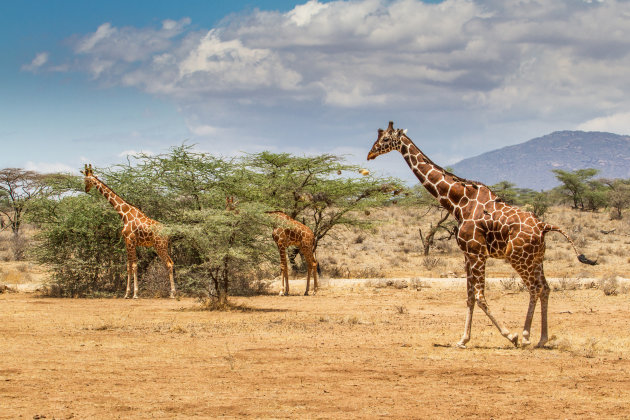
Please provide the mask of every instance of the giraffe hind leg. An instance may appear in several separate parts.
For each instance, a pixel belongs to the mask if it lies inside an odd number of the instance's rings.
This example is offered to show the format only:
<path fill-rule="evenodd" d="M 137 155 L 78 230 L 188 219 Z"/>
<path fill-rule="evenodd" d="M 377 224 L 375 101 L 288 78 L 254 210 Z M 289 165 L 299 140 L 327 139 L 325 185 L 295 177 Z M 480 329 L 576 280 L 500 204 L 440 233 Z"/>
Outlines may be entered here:
<path fill-rule="evenodd" d="M 156 251 L 158 255 L 166 267 L 168 271 L 170 284 L 170 293 L 169 298 L 175 298 L 176 291 L 174 281 L 174 277 L 173 270 L 174 264 L 168 253 L 166 246 L 160 246 L 156 246 Z"/>
<path fill-rule="evenodd" d="M 281 296 L 285 296 L 289 294 L 288 268 L 287 261 L 286 248 L 279 246 L 278 249 L 279 249 L 281 264 L 281 289 L 279 295 Z"/>
<path fill-rule="evenodd" d="M 536 347 L 541 348 L 547 343 L 548 339 L 548 325 L 547 320 L 548 302 L 550 291 L 550 289 L 543 274 L 542 278 L 544 282 L 542 286 L 542 290 L 540 295 L 541 305 L 541 336 L 539 341 Z"/>

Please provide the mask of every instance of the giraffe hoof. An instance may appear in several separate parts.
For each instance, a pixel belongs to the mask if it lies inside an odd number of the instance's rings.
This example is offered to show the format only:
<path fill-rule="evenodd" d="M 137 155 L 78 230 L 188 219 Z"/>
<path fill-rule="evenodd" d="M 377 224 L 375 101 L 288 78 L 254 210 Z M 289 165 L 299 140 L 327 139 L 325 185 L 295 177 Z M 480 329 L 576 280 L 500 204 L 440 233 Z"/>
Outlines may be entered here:
<path fill-rule="evenodd" d="M 539 348 L 544 348 L 546 343 L 547 343 L 547 340 L 542 340 L 534 347 Z"/>
<path fill-rule="evenodd" d="M 126 294 L 124 297 L 124 299 L 129 299 L 130 297 Z"/>
<path fill-rule="evenodd" d="M 134 294 L 133 299 L 138 299 L 138 296 L 135 296 Z"/>
<path fill-rule="evenodd" d="M 455 347 L 462 349 L 466 349 L 466 344 L 462 342 L 457 342 L 455 345 Z"/>
<path fill-rule="evenodd" d="M 510 342 L 512 342 L 515 347 L 518 347 L 518 334 L 510 334 L 506 337 L 508 338 Z"/>
<path fill-rule="evenodd" d="M 523 338 L 522 341 L 522 346 L 525 347 L 529 346 L 532 343 L 527 339 Z"/>
<path fill-rule="evenodd" d="M 307 290 L 304 294 L 304 296 L 308 296 L 308 292 Z"/>

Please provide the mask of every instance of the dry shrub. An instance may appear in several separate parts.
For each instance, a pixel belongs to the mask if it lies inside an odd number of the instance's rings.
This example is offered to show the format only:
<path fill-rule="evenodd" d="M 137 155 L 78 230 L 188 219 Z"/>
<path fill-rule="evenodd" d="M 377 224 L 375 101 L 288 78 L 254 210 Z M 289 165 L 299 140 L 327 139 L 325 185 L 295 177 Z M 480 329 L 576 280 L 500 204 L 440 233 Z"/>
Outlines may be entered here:
<path fill-rule="evenodd" d="M 170 284 L 168 272 L 166 268 L 162 263 L 160 259 L 156 257 L 149 265 L 143 274 L 141 280 L 139 277 L 139 286 L 142 290 L 144 295 L 153 298 L 167 298 L 170 294 Z"/>
<path fill-rule="evenodd" d="M 500 279 L 500 283 L 502 290 L 506 291 L 510 291 L 521 292 L 525 291 L 525 285 L 513 274 L 510 278 L 504 279 Z"/>
<path fill-rule="evenodd" d="M 384 277 L 384 274 L 382 270 L 376 267 L 365 267 L 365 268 L 358 270 L 354 273 L 356 277 L 361 278 L 380 278 Z"/>
<path fill-rule="evenodd" d="M 431 271 L 441 265 L 442 261 L 439 257 L 429 256 L 425 256 L 422 262 L 424 267 L 429 271 Z"/>
<path fill-rule="evenodd" d="M 412 289 L 417 290 L 421 290 L 424 288 L 429 288 L 432 286 L 427 282 L 419 278 L 413 278 L 409 280 L 409 287 Z"/>
<path fill-rule="evenodd" d="M 580 289 L 581 285 L 578 279 L 570 278 L 563 276 L 553 288 L 554 291 L 571 291 Z"/>
<path fill-rule="evenodd" d="M 597 288 L 601 290 L 607 296 L 614 296 L 619 294 L 622 290 L 622 287 L 616 275 L 609 275 L 611 276 L 604 277 L 599 280 L 597 284 Z"/>

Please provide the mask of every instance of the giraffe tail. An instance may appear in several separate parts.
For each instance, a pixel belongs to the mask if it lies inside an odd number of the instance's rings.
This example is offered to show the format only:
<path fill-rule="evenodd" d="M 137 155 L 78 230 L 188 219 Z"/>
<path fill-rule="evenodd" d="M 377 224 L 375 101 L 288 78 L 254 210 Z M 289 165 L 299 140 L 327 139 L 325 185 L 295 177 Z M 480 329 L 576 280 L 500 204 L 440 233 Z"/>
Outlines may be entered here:
<path fill-rule="evenodd" d="M 577 255 L 578 261 L 584 264 L 593 265 L 597 265 L 597 260 L 592 260 L 588 258 L 583 254 L 579 253 L 573 241 L 563 230 L 556 226 L 550 224 L 542 223 L 538 226 L 542 229 L 543 235 L 548 232 L 557 232 L 561 234 L 569 241 Z"/>

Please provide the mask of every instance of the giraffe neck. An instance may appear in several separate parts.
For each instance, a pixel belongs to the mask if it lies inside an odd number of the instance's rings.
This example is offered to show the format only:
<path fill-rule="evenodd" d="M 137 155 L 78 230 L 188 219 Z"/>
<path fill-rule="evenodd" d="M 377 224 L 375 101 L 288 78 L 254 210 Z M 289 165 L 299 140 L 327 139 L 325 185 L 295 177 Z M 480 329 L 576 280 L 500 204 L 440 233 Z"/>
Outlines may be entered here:
<path fill-rule="evenodd" d="M 124 220 L 129 213 L 129 209 L 135 209 L 135 207 L 129 204 L 119 196 L 109 187 L 104 183 L 98 179 L 99 178 L 94 177 L 95 181 L 95 187 L 110 203 L 118 213 Z"/>
<path fill-rule="evenodd" d="M 452 214 L 463 196 L 465 195 L 467 187 L 462 184 L 461 179 L 446 171 L 442 168 L 434 163 L 407 137 L 403 136 L 401 139 L 403 143 L 401 153 L 413 172 L 427 191 L 435 197 L 444 208 Z"/>

